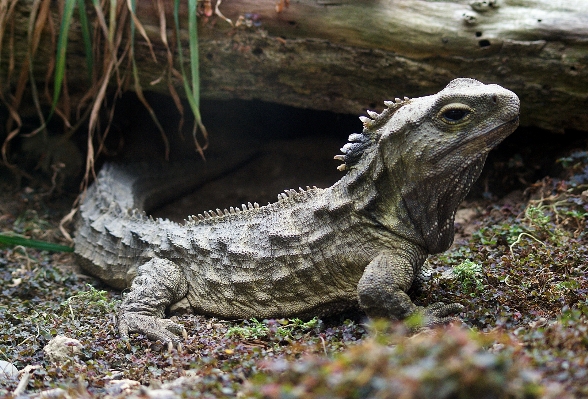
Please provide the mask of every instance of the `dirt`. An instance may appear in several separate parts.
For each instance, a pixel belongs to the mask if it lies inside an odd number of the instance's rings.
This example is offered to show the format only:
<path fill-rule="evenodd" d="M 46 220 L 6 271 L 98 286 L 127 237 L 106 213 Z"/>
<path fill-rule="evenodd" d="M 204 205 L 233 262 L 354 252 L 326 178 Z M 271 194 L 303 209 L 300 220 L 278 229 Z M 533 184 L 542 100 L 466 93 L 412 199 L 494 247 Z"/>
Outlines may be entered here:
<path fill-rule="evenodd" d="M 117 334 L 115 313 L 122 294 L 78 273 L 72 255 L 19 248 L 2 248 L 0 261 L 0 360 L 14 364 L 20 370 L 34 365 L 26 391 L 33 396 L 44 390 L 60 397 L 124 397 L 156 394 L 220 397 L 316 397 L 327 391 L 338 397 L 364 397 L 368 386 L 377 392 L 378 386 L 395 387 L 408 383 L 403 371 L 412 369 L 411 382 L 404 387 L 405 397 L 423 397 L 416 387 L 430 387 L 427 375 L 443 375 L 429 388 L 435 390 L 451 382 L 454 395 L 478 392 L 488 386 L 490 377 L 505 382 L 494 387 L 497 397 L 588 397 L 587 350 L 588 312 L 586 266 L 588 259 L 588 238 L 584 234 L 588 208 L 587 154 L 568 152 L 568 161 L 551 160 L 551 166 L 538 166 L 527 157 L 506 150 L 508 143 L 491 156 L 479 183 L 457 213 L 455 245 L 447 252 L 428 259 L 432 274 L 423 291 L 412 294 L 416 303 L 457 302 L 464 304 L 463 326 L 434 330 L 429 340 L 411 340 L 412 330 L 401 324 L 369 324 L 361 313 L 353 312 L 322 320 L 254 320 L 230 322 L 194 315 L 175 316 L 190 334 L 181 351 L 168 351 L 160 344 L 135 334 L 129 342 L 121 342 Z M 295 134 L 301 115 L 280 110 L 251 111 L 243 121 L 228 121 L 224 128 L 211 126 L 211 155 L 235 148 L 254 154 L 246 164 L 201 187 L 198 191 L 155 211 L 154 215 L 181 221 L 189 214 L 256 201 L 262 204 L 274 200 L 281 190 L 309 186 L 327 187 L 338 179 L 337 162 L 332 159 L 354 127 L 339 132 L 313 131 Z M 68 243 L 58 231 L 59 220 L 68 212 L 76 196 L 69 194 L 48 196 L 46 187 L 16 187 L 5 169 L 0 194 L 0 230 L 53 242 Z M 66 362 L 54 363 L 43 354 L 43 347 L 58 334 L 80 340 L 83 349 Z M 284 122 L 270 127 L 281 131 L 276 138 L 267 133 L 238 131 L 240 124 L 276 119 L 276 111 Z M 12 394 L 24 375 L 0 381 L 0 396 Z M 535 179 L 538 169 L 556 171 L 552 176 Z M 208 112 L 218 113 L 218 104 Z"/>

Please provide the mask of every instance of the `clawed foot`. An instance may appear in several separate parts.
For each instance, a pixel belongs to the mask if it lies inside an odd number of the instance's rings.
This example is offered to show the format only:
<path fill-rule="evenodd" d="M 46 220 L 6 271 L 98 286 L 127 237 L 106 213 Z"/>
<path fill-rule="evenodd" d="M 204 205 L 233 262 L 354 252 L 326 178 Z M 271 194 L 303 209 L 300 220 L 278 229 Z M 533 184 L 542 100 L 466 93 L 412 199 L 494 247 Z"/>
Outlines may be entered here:
<path fill-rule="evenodd" d="M 152 316 L 130 312 L 120 313 L 118 326 L 121 337 L 124 341 L 129 339 L 129 333 L 136 332 L 146 335 L 151 340 L 158 340 L 168 345 L 170 350 L 175 346 L 181 351 L 181 342 L 179 335 L 186 339 L 187 337 L 187 332 L 182 326 L 168 319 L 162 319 Z"/>
<path fill-rule="evenodd" d="M 458 313 L 464 310 L 464 306 L 458 303 L 453 303 L 447 304 L 440 302 L 438 302 L 431 305 L 419 309 L 420 313 L 424 316 L 424 327 L 432 327 L 453 322 L 461 322 L 460 318 L 456 316 L 449 316 Z"/>

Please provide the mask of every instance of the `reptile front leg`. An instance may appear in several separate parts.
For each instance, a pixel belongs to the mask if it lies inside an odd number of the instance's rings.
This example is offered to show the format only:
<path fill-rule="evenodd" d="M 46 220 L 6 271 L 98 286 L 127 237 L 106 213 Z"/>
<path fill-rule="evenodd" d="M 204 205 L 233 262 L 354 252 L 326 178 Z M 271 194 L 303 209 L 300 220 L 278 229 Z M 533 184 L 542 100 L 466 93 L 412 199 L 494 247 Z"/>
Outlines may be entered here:
<path fill-rule="evenodd" d="M 181 269 L 174 263 L 168 260 L 155 258 L 139 267 L 137 271 L 137 275 L 132 284 L 130 291 L 125 297 L 120 308 L 118 326 L 121 338 L 128 339 L 129 332 L 137 332 L 145 335 L 152 340 L 159 340 L 164 343 L 177 345 L 181 344 L 178 335 L 187 336 L 185 329 L 180 325 L 164 318 L 166 309 L 169 305 L 179 301 L 187 295 L 188 287 L 187 281 Z"/>
<path fill-rule="evenodd" d="M 358 284 L 358 290 L 359 304 L 369 317 L 373 318 L 380 317 L 396 320 L 401 320 L 413 314 L 420 313 L 425 317 L 425 326 L 429 327 L 459 320 L 458 318 L 450 315 L 463 310 L 463 305 L 456 303 L 447 304 L 437 303 L 424 307 L 416 306 L 406 293 L 411 286 L 415 277 L 413 262 L 418 262 L 418 259 L 408 259 L 404 256 L 391 252 L 383 252 L 371 261 L 366 268 Z"/>

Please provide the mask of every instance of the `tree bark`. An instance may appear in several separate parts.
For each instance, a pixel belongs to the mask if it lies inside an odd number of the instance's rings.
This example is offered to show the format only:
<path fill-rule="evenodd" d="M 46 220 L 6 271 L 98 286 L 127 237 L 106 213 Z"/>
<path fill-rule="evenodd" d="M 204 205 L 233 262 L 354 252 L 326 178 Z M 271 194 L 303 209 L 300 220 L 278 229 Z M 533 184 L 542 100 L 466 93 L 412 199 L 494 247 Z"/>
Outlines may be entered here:
<path fill-rule="evenodd" d="M 344 113 L 361 114 L 367 109 L 382 110 L 384 100 L 405 96 L 413 97 L 435 93 L 456 77 L 471 77 L 487 83 L 497 83 L 517 93 L 521 99 L 521 124 L 562 132 L 568 128 L 588 132 L 588 3 L 584 0 L 555 1 L 551 0 L 454 1 L 418 0 L 298 0 L 276 13 L 276 0 L 225 0 L 219 7 L 221 12 L 240 26 L 232 26 L 217 16 L 199 18 L 201 97 L 207 99 L 256 99 L 296 106 Z M 166 51 L 160 38 L 160 25 L 153 2 L 139 2 L 137 13 L 151 40 L 159 63 L 153 62 L 148 47 L 138 34 L 136 56 L 144 88 L 164 92 L 168 89 L 164 82 L 147 86 L 162 75 Z M 79 32 L 73 25 L 68 50 L 68 82 L 74 87 L 83 87 L 86 76 Z M 15 27 L 16 47 L 26 48 L 26 23 Z M 171 10 L 172 2 L 167 1 L 167 35 L 172 40 L 174 28 Z M 188 59 L 187 24 L 182 22 L 182 43 L 184 59 Z M 40 51 L 35 61 L 36 69 L 47 64 L 48 53 Z M 186 21 L 187 12 L 183 4 L 182 21 Z M 2 63 L 8 59 L 2 53 Z M 180 80 L 174 84 L 180 89 Z"/>

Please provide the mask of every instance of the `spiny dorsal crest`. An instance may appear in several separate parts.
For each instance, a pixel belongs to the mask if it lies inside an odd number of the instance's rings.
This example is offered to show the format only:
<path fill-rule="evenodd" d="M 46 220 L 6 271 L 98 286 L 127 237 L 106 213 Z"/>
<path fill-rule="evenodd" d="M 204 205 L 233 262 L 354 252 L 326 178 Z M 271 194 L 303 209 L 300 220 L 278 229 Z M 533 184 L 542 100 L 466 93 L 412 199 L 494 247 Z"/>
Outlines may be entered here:
<path fill-rule="evenodd" d="M 341 171 L 347 170 L 358 162 L 365 150 L 371 143 L 376 142 L 377 136 L 379 136 L 378 129 L 386 123 L 397 110 L 403 106 L 410 100 L 407 96 L 403 99 L 397 98 L 393 101 L 385 101 L 384 103 L 387 108 L 380 114 L 374 111 L 366 110 L 369 117 L 365 116 L 360 116 L 359 118 L 363 124 L 363 130 L 361 134 L 355 133 L 350 135 L 348 139 L 349 142 L 341 148 L 343 154 L 334 156 L 334 159 L 344 162 L 336 168 Z"/>
<path fill-rule="evenodd" d="M 242 204 L 241 209 L 238 207 L 232 207 L 222 210 L 218 208 L 214 210 L 205 211 L 201 214 L 189 216 L 185 221 L 185 225 L 196 225 L 204 221 L 213 221 L 218 220 L 226 216 L 235 215 L 250 212 L 257 212 L 265 210 L 272 206 L 281 205 L 288 200 L 303 200 L 310 192 L 311 194 L 319 190 L 315 185 L 314 187 L 306 186 L 306 190 L 300 187 L 298 191 L 291 189 L 287 189 L 282 193 L 278 193 L 278 201 L 274 203 L 269 203 L 265 206 L 261 206 L 256 202 L 252 203 Z"/>
<path fill-rule="evenodd" d="M 239 207 L 232 207 L 232 206 L 228 209 L 226 208 L 222 210 L 218 208 L 215 210 L 204 211 L 203 213 L 196 215 L 188 216 L 188 220 L 185 220 L 186 224 L 192 225 L 197 224 L 202 221 L 216 219 L 222 217 L 241 213 L 250 210 L 258 209 L 261 207 L 257 202 L 253 203 L 249 202 L 246 204 L 242 204 L 242 209 L 239 209 Z"/>

